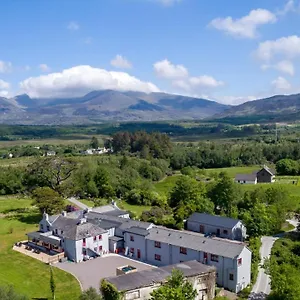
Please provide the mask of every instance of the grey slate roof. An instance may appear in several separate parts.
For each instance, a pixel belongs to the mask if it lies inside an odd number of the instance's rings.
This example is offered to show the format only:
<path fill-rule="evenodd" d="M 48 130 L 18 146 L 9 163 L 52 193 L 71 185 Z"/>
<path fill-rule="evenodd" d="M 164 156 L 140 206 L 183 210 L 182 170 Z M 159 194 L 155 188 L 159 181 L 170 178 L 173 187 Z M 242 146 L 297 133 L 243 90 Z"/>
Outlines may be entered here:
<path fill-rule="evenodd" d="M 272 176 L 274 176 L 276 172 L 274 172 L 276 171 L 266 166 L 264 166 L 264 167 L 257 172 L 257 173 L 263 170 L 265 170 Z"/>
<path fill-rule="evenodd" d="M 257 177 L 257 172 L 250 174 L 238 174 L 235 176 L 235 180 L 238 181 L 238 180 L 243 181 L 255 181 L 255 180 Z"/>
<path fill-rule="evenodd" d="M 146 229 L 141 228 L 137 227 L 132 227 L 130 228 L 125 230 L 125 232 L 126 232 L 138 235 L 145 236 L 149 234 L 149 231 Z"/>
<path fill-rule="evenodd" d="M 110 238 L 109 236 L 109 240 L 110 240 L 117 242 L 125 240 L 123 239 L 125 238 L 115 236 L 111 236 Z"/>
<path fill-rule="evenodd" d="M 63 237 L 68 239 L 75 240 L 80 240 L 88 237 L 100 235 L 107 232 L 107 231 L 96 225 L 89 223 L 82 223 L 84 224 L 80 224 L 63 233 Z"/>
<path fill-rule="evenodd" d="M 128 212 L 123 210 L 117 210 L 119 209 L 105 212 L 106 215 L 115 216 L 119 217 L 120 216 L 128 214 Z"/>
<path fill-rule="evenodd" d="M 178 269 L 182 271 L 185 277 L 197 276 L 198 275 L 215 271 L 215 267 L 204 265 L 196 261 L 188 261 L 190 262 L 179 263 L 181 264 L 170 265 L 166 267 L 154 268 L 150 270 L 146 270 L 108 278 L 106 280 L 116 286 L 117 290 L 123 292 L 132 290 L 157 284 L 164 283 L 171 274 L 171 273 L 174 268 Z"/>
<path fill-rule="evenodd" d="M 109 228 L 115 227 L 117 227 L 121 230 L 124 231 L 132 227 L 137 227 L 145 229 L 149 228 L 152 224 L 147 222 L 138 221 L 130 219 L 113 216 L 105 214 L 100 214 L 92 212 L 88 212 L 85 216 L 86 217 L 88 221 L 94 220 L 94 222 L 97 220 L 102 228 L 103 228 L 102 223 L 106 223 L 107 225 L 111 224 L 113 226 Z"/>
<path fill-rule="evenodd" d="M 67 231 L 74 227 L 75 227 L 79 220 L 77 219 L 68 218 L 61 215 L 59 215 L 52 224 L 52 225 L 54 229 L 58 229 L 63 231 Z"/>
<path fill-rule="evenodd" d="M 149 234 L 144 239 L 170 244 L 175 246 L 182 247 L 189 249 L 195 250 L 230 258 L 235 258 L 239 256 L 242 251 L 245 247 L 244 243 L 222 239 L 216 239 L 202 236 L 203 235 L 186 231 L 180 231 L 166 228 L 162 227 L 154 227 L 149 230 Z"/>
<path fill-rule="evenodd" d="M 216 227 L 233 228 L 240 220 L 227 217 L 221 216 L 212 215 L 204 213 L 199 213 L 195 212 L 187 219 L 188 223 L 190 221 L 197 222 L 202 224 L 216 226 Z"/>

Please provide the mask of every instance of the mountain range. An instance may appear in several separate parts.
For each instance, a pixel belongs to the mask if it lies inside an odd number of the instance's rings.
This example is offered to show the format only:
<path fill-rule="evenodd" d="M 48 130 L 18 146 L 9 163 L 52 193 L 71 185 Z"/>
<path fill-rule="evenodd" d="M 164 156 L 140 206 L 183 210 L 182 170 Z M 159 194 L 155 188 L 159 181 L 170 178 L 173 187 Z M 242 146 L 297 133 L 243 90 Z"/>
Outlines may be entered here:
<path fill-rule="evenodd" d="M 97 123 L 107 121 L 146 121 L 191 119 L 209 119 L 236 118 L 254 116 L 267 116 L 279 118 L 291 116 L 298 118 L 300 115 L 300 94 L 285 96 L 279 95 L 268 98 L 248 102 L 235 106 L 230 106 L 206 99 L 163 93 L 122 92 L 113 90 L 103 90 L 99 91 L 93 91 L 81 97 L 61 98 L 50 99 L 48 98 L 31 98 L 25 94 L 17 96 L 13 98 L 0 98 L 0 123 L 11 124 L 30 124 L 49 125 L 72 124 L 84 124 Z"/>

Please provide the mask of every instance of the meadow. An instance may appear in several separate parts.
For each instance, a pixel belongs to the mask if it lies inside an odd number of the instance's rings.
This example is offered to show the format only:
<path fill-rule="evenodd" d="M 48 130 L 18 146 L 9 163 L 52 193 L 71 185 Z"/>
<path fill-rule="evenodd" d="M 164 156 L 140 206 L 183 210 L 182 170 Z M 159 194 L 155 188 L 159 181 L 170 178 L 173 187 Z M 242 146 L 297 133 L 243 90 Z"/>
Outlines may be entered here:
<path fill-rule="evenodd" d="M 13 197 L 0 197 L 0 285 L 6 284 L 14 286 L 17 291 L 31 298 L 38 299 L 51 299 L 51 293 L 49 283 L 49 266 L 43 263 L 25 255 L 12 250 L 13 244 L 18 241 L 26 240 L 26 233 L 32 231 L 37 230 L 37 226 L 40 216 L 37 210 L 31 206 L 32 200 L 27 198 Z M 56 300 L 77 299 L 80 294 L 80 288 L 78 282 L 72 275 L 55 268 L 53 268 L 56 287 Z"/>

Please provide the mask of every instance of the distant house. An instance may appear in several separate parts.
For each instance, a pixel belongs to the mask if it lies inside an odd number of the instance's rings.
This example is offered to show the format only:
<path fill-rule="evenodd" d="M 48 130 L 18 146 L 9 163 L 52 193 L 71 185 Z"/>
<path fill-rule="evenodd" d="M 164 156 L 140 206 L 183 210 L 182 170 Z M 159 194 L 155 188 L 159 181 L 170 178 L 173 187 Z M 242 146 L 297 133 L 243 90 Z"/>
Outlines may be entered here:
<path fill-rule="evenodd" d="M 107 153 L 112 152 L 111 149 L 107 148 L 103 147 L 105 148 L 92 149 L 88 149 L 84 151 L 82 151 L 82 154 L 87 155 L 99 155 Z"/>
<path fill-rule="evenodd" d="M 265 166 L 260 170 L 258 171 L 256 175 L 257 175 L 257 182 L 260 183 L 271 183 L 275 181 L 275 170 L 273 170 L 269 168 L 266 166 Z"/>
<path fill-rule="evenodd" d="M 246 228 L 240 220 L 221 216 L 217 216 L 204 213 L 200 213 L 194 212 L 187 220 L 187 230 L 197 232 L 208 235 L 211 234 L 218 236 L 216 237 L 224 238 L 232 240 L 244 241 L 246 237 Z"/>
<path fill-rule="evenodd" d="M 267 183 L 271 183 L 275 181 L 275 171 L 271 169 L 266 166 L 263 167 L 263 168 L 257 171 L 255 171 L 251 174 L 237 174 L 235 178 L 235 182 L 241 184 L 248 184 Z"/>
<path fill-rule="evenodd" d="M 46 156 L 55 156 L 56 154 L 56 152 L 54 151 L 50 151 L 50 150 L 46 152 L 45 155 Z"/>

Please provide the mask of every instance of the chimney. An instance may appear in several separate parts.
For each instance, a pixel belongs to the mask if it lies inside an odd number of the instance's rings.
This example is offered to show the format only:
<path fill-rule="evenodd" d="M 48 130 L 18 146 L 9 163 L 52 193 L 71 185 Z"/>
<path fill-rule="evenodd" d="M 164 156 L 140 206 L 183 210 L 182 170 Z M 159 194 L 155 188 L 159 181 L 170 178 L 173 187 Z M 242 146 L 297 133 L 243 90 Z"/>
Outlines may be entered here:
<path fill-rule="evenodd" d="M 44 220 L 49 221 L 49 216 L 46 212 L 45 210 L 43 214 L 43 219 L 46 219 Z"/>

